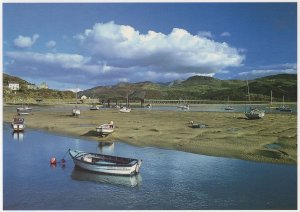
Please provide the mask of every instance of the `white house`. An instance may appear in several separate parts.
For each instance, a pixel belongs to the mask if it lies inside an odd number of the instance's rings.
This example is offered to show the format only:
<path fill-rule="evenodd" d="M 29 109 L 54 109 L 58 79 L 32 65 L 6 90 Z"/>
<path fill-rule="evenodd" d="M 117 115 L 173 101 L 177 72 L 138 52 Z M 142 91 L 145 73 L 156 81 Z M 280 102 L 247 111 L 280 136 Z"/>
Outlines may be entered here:
<path fill-rule="evenodd" d="M 20 89 L 20 87 L 19 83 L 14 82 L 10 82 L 9 81 L 8 86 L 10 89 L 15 91 Z"/>
<path fill-rule="evenodd" d="M 81 95 L 81 100 L 86 100 L 87 98 L 84 94 L 82 97 Z"/>

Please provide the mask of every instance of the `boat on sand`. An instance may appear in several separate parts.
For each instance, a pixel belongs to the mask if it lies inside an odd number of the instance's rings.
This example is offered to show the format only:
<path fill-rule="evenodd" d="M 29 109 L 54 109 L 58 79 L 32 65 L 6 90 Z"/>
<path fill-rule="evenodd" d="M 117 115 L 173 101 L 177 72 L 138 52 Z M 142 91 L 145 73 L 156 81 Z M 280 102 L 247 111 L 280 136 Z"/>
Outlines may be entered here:
<path fill-rule="evenodd" d="M 114 128 L 115 128 L 113 121 L 111 121 L 111 122 L 107 124 L 103 124 L 97 127 L 96 130 L 99 133 L 101 134 L 99 135 L 106 136 L 114 132 Z"/>
<path fill-rule="evenodd" d="M 27 115 L 31 113 L 32 112 L 32 108 L 31 108 L 27 106 L 21 106 L 23 107 L 18 107 L 17 110 L 18 115 Z"/>
<path fill-rule="evenodd" d="M 123 107 L 118 111 L 125 113 L 127 113 L 131 112 L 131 108 Z"/>
<path fill-rule="evenodd" d="M 109 174 L 118 175 L 135 175 L 139 173 L 141 164 L 142 164 L 142 160 L 129 158 L 120 157 L 108 155 L 99 154 L 95 153 L 90 153 L 82 151 L 74 150 L 69 149 L 69 154 L 73 160 L 74 164 L 79 167 L 88 171 L 92 171 L 93 172 Z"/>
<path fill-rule="evenodd" d="M 260 119 L 264 117 L 265 115 L 265 111 L 259 109 L 252 106 L 251 104 L 250 93 L 249 89 L 248 80 L 247 83 L 248 93 L 249 103 L 250 107 L 249 107 L 248 111 L 245 111 L 245 116 L 249 119 Z"/>

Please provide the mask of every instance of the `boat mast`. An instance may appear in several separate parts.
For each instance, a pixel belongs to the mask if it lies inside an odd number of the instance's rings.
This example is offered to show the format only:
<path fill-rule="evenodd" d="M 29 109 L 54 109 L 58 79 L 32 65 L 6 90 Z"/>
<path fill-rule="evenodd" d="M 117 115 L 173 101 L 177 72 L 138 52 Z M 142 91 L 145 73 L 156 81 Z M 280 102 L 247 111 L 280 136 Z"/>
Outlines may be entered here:
<path fill-rule="evenodd" d="M 250 93 L 249 88 L 248 80 L 247 79 L 247 84 L 248 94 L 249 104 L 251 105 Z"/>
<path fill-rule="evenodd" d="M 272 104 L 272 89 L 271 91 L 271 106 Z"/>

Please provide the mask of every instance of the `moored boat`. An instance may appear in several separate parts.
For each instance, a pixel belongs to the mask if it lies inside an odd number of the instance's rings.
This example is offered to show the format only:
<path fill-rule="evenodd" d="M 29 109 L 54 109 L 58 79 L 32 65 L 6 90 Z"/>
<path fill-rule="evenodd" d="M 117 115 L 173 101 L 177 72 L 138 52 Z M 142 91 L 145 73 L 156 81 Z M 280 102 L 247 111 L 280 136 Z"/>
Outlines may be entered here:
<path fill-rule="evenodd" d="M 248 82 L 247 80 L 247 85 L 248 93 L 249 103 L 250 107 L 249 107 L 248 111 L 245 111 L 245 116 L 249 119 L 260 119 L 264 117 L 265 115 L 265 111 L 259 109 L 252 106 L 251 103 L 250 94 Z"/>
<path fill-rule="evenodd" d="M 228 102 L 226 108 L 225 106 L 225 110 L 234 110 L 234 108 L 233 107 L 229 105 L 229 95 L 228 97 Z"/>
<path fill-rule="evenodd" d="M 76 100 L 75 98 L 76 102 L 75 101 L 76 104 L 75 106 L 72 110 L 72 116 L 79 117 L 79 116 L 81 113 L 80 109 L 77 105 L 77 96 L 78 88 L 76 91 L 76 98 L 75 96 Z"/>
<path fill-rule="evenodd" d="M 103 124 L 97 127 L 96 130 L 99 134 L 100 132 L 100 135 L 108 135 L 114 132 L 114 127 L 115 129 L 114 124 L 112 120 L 109 124 Z"/>
<path fill-rule="evenodd" d="M 72 109 L 72 115 L 75 116 L 79 116 L 81 112 L 79 108 L 76 106 L 76 107 Z"/>
<path fill-rule="evenodd" d="M 283 106 L 279 108 L 279 111 L 284 112 L 292 112 L 292 109 L 290 107 L 286 106 Z"/>
<path fill-rule="evenodd" d="M 276 108 L 276 110 L 278 110 L 282 112 L 292 112 L 292 110 L 288 105 L 287 107 L 284 103 L 284 95 L 283 97 L 283 101 L 282 105 Z"/>
<path fill-rule="evenodd" d="M 96 105 L 92 105 L 90 108 L 90 110 L 99 110 L 100 108 L 100 107 Z"/>
<path fill-rule="evenodd" d="M 118 111 L 125 113 L 123 112 L 127 113 L 131 112 L 131 108 L 123 107 Z"/>
<path fill-rule="evenodd" d="M 18 117 L 14 117 L 12 122 L 11 124 L 14 131 L 15 132 L 17 132 L 24 131 L 25 127 L 25 122 L 24 118 Z"/>
<path fill-rule="evenodd" d="M 113 156 L 94 153 L 89 153 L 82 151 L 74 150 L 70 150 L 69 148 L 69 153 L 75 165 L 83 169 L 94 172 L 110 174 L 117 175 L 134 175 L 139 173 L 142 160 Z"/>
<path fill-rule="evenodd" d="M 259 109 L 255 108 L 250 108 L 249 111 L 245 112 L 245 116 L 249 119 L 260 119 L 264 117 L 265 113 L 265 112 Z"/>
<path fill-rule="evenodd" d="M 225 107 L 225 110 L 233 110 L 234 108 L 233 107 L 228 105 L 228 106 Z"/>
<path fill-rule="evenodd" d="M 27 106 L 21 106 L 23 107 L 18 107 L 17 109 L 17 113 L 20 115 L 27 115 L 31 113 L 32 112 L 32 108 L 31 108 Z"/>

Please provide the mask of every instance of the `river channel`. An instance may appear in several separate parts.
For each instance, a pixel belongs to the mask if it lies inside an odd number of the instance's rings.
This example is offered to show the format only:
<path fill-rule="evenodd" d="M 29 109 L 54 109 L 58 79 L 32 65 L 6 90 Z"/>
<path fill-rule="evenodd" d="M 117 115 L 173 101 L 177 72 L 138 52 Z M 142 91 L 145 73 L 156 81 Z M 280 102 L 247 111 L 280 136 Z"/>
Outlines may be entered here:
<path fill-rule="evenodd" d="M 137 147 L 118 142 L 111 145 L 52 134 L 42 131 L 28 129 L 22 134 L 13 134 L 9 124 L 3 124 L 3 210 L 87 210 L 91 209 L 98 210 L 112 209 L 116 210 L 165 209 L 176 210 L 199 209 L 297 209 L 297 167 L 292 165 L 283 165 L 253 162 L 227 158 L 207 156 L 171 150 L 161 149 L 150 147 Z M 96 174 L 84 171 L 75 167 L 69 155 L 65 155 L 68 148 L 92 152 L 142 159 L 143 161 L 140 174 L 132 177 L 124 177 Z M 60 159 L 65 156 L 66 161 L 65 165 L 50 166 L 49 161 L 52 156 Z"/>

